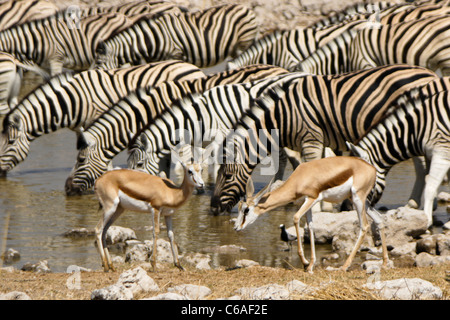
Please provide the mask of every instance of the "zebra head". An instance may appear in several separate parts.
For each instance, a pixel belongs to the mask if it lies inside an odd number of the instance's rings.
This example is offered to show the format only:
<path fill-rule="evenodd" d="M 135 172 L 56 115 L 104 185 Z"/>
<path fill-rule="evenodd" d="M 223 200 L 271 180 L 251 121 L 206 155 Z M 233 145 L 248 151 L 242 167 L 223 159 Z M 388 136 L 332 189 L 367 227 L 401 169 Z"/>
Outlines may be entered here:
<path fill-rule="evenodd" d="M 95 181 L 104 173 L 113 168 L 110 159 L 106 158 L 96 140 L 87 132 L 83 132 L 78 135 L 77 145 L 78 153 L 77 160 L 69 176 L 66 180 L 65 187 L 65 191 L 67 195 L 74 195 L 86 193 L 90 188 L 94 186 Z"/>
<path fill-rule="evenodd" d="M 104 41 L 100 41 L 96 48 L 95 55 L 94 69 L 95 68 L 108 70 L 109 69 L 114 69 L 119 67 L 119 64 L 117 58 L 118 57 L 113 54 L 112 42 L 105 43 Z"/>
<path fill-rule="evenodd" d="M 220 165 L 217 175 L 215 187 L 211 201 L 211 212 L 215 215 L 226 212 L 230 212 L 240 199 L 245 193 L 245 186 L 251 175 L 245 164 L 233 164 L 225 163 Z"/>
<path fill-rule="evenodd" d="M 127 161 L 128 168 L 131 169 L 140 170 L 146 172 L 150 174 L 157 175 L 162 172 L 166 172 L 166 176 L 169 176 L 170 166 L 170 150 L 159 150 L 156 153 L 155 150 L 152 146 L 148 137 L 144 132 L 136 136 L 134 140 L 130 145 L 128 150 L 129 154 Z"/>
<path fill-rule="evenodd" d="M 0 137 L 0 176 L 5 176 L 8 171 L 12 170 L 15 166 L 26 158 L 29 152 L 30 144 L 33 139 L 25 130 L 25 126 L 21 119 L 17 116 L 7 116 L 3 123 L 3 130 Z"/>

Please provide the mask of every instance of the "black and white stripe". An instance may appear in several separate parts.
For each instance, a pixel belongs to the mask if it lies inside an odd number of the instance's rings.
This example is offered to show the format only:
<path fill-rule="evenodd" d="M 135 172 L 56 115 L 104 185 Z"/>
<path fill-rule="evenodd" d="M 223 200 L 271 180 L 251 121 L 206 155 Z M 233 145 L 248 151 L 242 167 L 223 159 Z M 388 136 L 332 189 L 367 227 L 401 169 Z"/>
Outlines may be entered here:
<path fill-rule="evenodd" d="M 181 138 L 176 133 L 183 132 L 186 136 L 181 144 L 190 144 L 203 148 L 207 146 L 212 151 L 211 164 L 218 164 L 214 159 L 214 145 L 219 145 L 227 134 L 250 107 L 255 99 L 270 87 L 282 84 L 305 76 L 305 73 L 291 73 L 247 83 L 218 86 L 206 91 L 202 94 L 193 94 L 176 103 L 172 108 L 164 112 L 155 119 L 137 135 L 129 147 L 128 168 L 143 170 L 151 174 L 158 174 L 162 172 L 169 173 L 170 167 L 170 152 L 179 143 Z"/>
<path fill-rule="evenodd" d="M 239 51 L 245 49 L 253 43 L 256 38 L 258 30 L 255 14 L 245 6 L 239 5 L 223 5 L 196 12 L 187 12 L 176 14 L 170 13 L 147 17 L 137 21 L 130 27 L 105 42 L 103 46 L 99 47 L 99 67 L 107 68 L 116 67 L 128 63 L 136 64 L 158 60 L 173 59 L 180 59 L 194 64 L 200 67 L 212 66 L 222 61 L 229 56 L 235 57 Z"/>
<path fill-rule="evenodd" d="M 330 76 L 311 75 L 286 83 L 281 87 L 268 90 L 241 119 L 235 128 L 235 134 L 228 137 L 225 146 L 223 162 L 219 170 L 214 193 L 211 202 L 212 210 L 217 213 L 231 210 L 245 190 L 246 183 L 252 172 L 265 155 L 270 155 L 272 151 L 284 146 L 301 152 L 304 161 L 321 158 L 325 147 L 329 147 L 336 152 L 347 150 L 346 141 L 356 141 L 375 123 L 381 118 L 398 96 L 410 89 L 421 86 L 437 78 L 434 73 L 424 68 L 401 65 L 392 65 L 340 75 Z M 279 143 L 272 143 L 276 138 L 266 132 L 261 138 L 260 129 L 265 131 L 276 130 L 279 137 Z M 225 154 L 236 154 L 244 160 L 237 163 L 232 159 L 227 158 Z"/>
<path fill-rule="evenodd" d="M 15 0 L 9 0 L 0 3 L 0 30 L 4 30 L 16 25 L 22 24 L 23 23 L 48 17 L 57 13 L 59 10 L 58 8 L 53 2 L 45 0 L 23 0 L 19 1 Z"/>
<path fill-rule="evenodd" d="M 95 50 L 98 43 L 106 39 L 117 30 L 121 30 L 131 23 L 126 16 L 114 13 L 87 17 L 79 21 L 73 20 L 64 10 L 50 17 L 38 20 L 27 22 L 7 29 L 0 32 L 0 50 L 12 54 L 21 61 L 32 62 L 40 66 L 48 68 L 52 75 L 58 74 L 62 71 L 63 67 L 78 70 L 85 70 L 92 66 L 95 60 Z"/>
<path fill-rule="evenodd" d="M 101 116 L 78 137 L 77 146 L 79 150 L 76 163 L 66 182 L 66 193 L 70 195 L 85 192 L 91 188 L 98 177 L 110 168 L 112 159 L 122 151 L 126 149 L 133 138 L 139 131 L 163 111 L 171 108 L 174 102 L 193 92 L 201 92 L 219 85 L 252 81 L 265 78 L 274 75 L 288 73 L 283 69 L 278 67 L 263 65 L 258 65 L 214 74 L 201 79 L 181 82 L 166 82 L 153 88 L 141 89 L 125 97 Z"/>
<path fill-rule="evenodd" d="M 82 18 L 94 15 L 109 13 L 120 13 L 125 15 L 129 17 L 134 16 L 138 16 L 144 14 L 158 14 L 164 12 L 180 12 L 188 10 L 175 4 L 167 1 L 155 0 L 143 0 L 141 1 L 128 1 L 124 3 L 117 5 L 112 5 L 104 6 L 97 5 L 86 7 L 81 7 L 73 6 L 68 10 L 73 10 L 73 13 L 78 17 Z"/>
<path fill-rule="evenodd" d="M 177 80 L 192 79 L 205 76 L 203 72 L 198 68 L 190 64 L 179 61 L 166 61 L 146 65 L 114 70 L 92 70 L 81 72 L 77 74 L 65 73 L 52 78 L 29 94 L 12 110 L 5 117 L 3 121 L 3 129 L 0 139 L 0 171 L 6 172 L 12 169 L 27 156 L 31 142 L 42 135 L 54 132 L 62 128 L 77 130 L 86 126 L 123 97 L 140 87 L 153 85 L 170 80 Z"/>
<path fill-rule="evenodd" d="M 449 14 L 450 12 L 450 6 L 446 5 L 431 4 L 419 6 L 409 4 L 405 4 L 389 7 L 382 4 L 374 4 L 373 11 L 368 9 L 372 6 L 368 3 L 367 6 L 360 4 L 354 7 L 350 7 L 348 15 L 345 10 L 334 19 L 326 19 L 311 26 L 307 27 L 300 27 L 293 30 L 282 31 L 278 30 L 262 38 L 235 59 L 228 63 L 229 68 L 237 67 L 255 63 L 266 63 L 280 66 L 290 70 L 295 70 L 296 66 L 330 41 L 336 39 L 341 33 L 356 33 L 357 29 L 372 28 L 377 28 L 382 25 L 396 24 L 400 22 L 411 21 L 424 17 Z M 332 50 L 329 63 L 337 63 Z M 358 14 L 350 14 L 359 11 L 366 12 L 370 13 Z M 345 71 L 352 71 L 357 69 L 350 69 L 346 68 Z M 311 70 L 305 68 L 304 71 L 311 72 Z M 329 75 L 338 72 L 328 72 Z M 343 69 L 342 65 L 337 69 Z M 357 9 L 362 6 L 363 9 Z"/>
<path fill-rule="evenodd" d="M 24 64 L 19 61 L 13 56 L 7 53 L 0 52 L 0 116 L 7 114 L 18 102 L 18 97 L 22 83 L 23 71 L 32 71 L 47 79 L 48 75 L 43 70 L 36 66 Z"/>
<path fill-rule="evenodd" d="M 450 74 L 450 15 L 428 17 L 418 20 L 398 23 L 391 25 L 382 25 L 372 28 L 365 28 L 359 31 L 350 30 L 340 35 L 317 50 L 299 64 L 295 69 L 316 74 L 334 74 L 370 68 L 378 66 L 402 63 L 425 67 L 435 71 L 439 69 L 443 75 Z M 450 10 L 449 5 L 446 9 Z"/>
<path fill-rule="evenodd" d="M 424 189 L 424 210 L 428 217 L 429 227 L 432 223 L 433 201 L 437 194 L 438 189 L 450 168 L 450 87 L 448 79 L 443 79 L 447 82 L 444 90 L 430 94 L 421 90 L 413 90 L 401 96 L 395 109 L 377 124 L 350 148 L 353 152 L 375 166 L 377 173 L 376 185 L 369 197 L 372 205 L 376 204 L 381 197 L 386 183 L 386 175 L 395 164 L 413 157 L 425 156 L 430 166 Z M 420 191 L 419 199 L 422 194 Z"/>

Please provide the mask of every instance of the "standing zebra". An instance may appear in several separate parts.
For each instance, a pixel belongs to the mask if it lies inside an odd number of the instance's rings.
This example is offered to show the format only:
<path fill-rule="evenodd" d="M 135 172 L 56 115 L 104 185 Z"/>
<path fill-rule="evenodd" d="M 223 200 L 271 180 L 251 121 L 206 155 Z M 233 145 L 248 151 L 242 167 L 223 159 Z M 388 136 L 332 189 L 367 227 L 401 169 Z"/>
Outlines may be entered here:
<path fill-rule="evenodd" d="M 29 94 L 12 110 L 8 113 L 3 121 L 3 129 L 0 139 L 0 174 L 4 175 L 25 159 L 29 151 L 30 143 L 42 135 L 54 132 L 62 128 L 77 130 L 86 126 L 123 97 L 140 87 L 153 85 L 170 80 L 185 80 L 203 77 L 204 73 L 198 68 L 188 63 L 177 61 L 167 61 L 146 65 L 114 70 L 89 70 L 77 74 L 65 73 L 52 78 Z"/>
<path fill-rule="evenodd" d="M 44 78 L 49 77 L 43 70 L 36 66 L 27 65 L 22 63 L 9 54 L 0 52 L 0 116 L 4 115 L 18 103 L 18 98 L 23 74 L 23 70 L 28 71 L 32 71 L 40 75 Z"/>
<path fill-rule="evenodd" d="M 340 75 L 328 76 L 308 76 L 286 83 L 281 87 L 268 90 L 241 119 L 235 127 L 234 135 L 230 134 L 226 140 L 223 163 L 220 167 L 213 196 L 211 200 L 211 209 L 215 214 L 231 210 L 245 192 L 245 186 L 252 172 L 265 155 L 270 154 L 270 150 L 277 147 L 270 142 L 272 137 L 264 132 L 271 129 L 277 130 L 279 138 L 279 147 L 287 147 L 301 152 L 303 160 L 308 161 L 322 157 L 324 147 L 330 147 L 334 152 L 347 150 L 346 141 L 354 142 L 385 114 L 397 97 L 411 88 L 422 86 L 438 77 L 428 69 L 403 65 L 392 65 Z M 243 159 L 237 163 L 227 158 L 226 154 L 234 155 L 237 151 L 236 159 Z M 262 138 L 260 130 L 264 130 Z"/>
<path fill-rule="evenodd" d="M 357 29 L 378 27 L 380 25 L 386 25 L 415 20 L 423 17 L 450 14 L 450 6 L 446 4 L 442 5 L 433 4 L 418 6 L 413 6 L 408 4 L 380 9 L 385 7 L 381 4 L 372 8 L 377 14 L 376 21 L 371 22 L 369 14 L 360 14 L 354 15 L 347 19 L 340 18 L 337 23 L 332 24 L 326 21 L 304 28 L 300 27 L 293 30 L 281 31 L 278 30 L 268 35 L 257 41 L 243 53 L 233 60 L 228 63 L 228 67 L 232 68 L 249 64 L 260 63 L 267 63 L 280 66 L 289 70 L 295 70 L 296 66 L 320 48 L 343 33 L 356 33 Z M 388 42 L 382 42 L 384 46 Z M 307 68 L 303 70 L 310 72 Z M 333 54 L 330 58 L 334 58 Z"/>
<path fill-rule="evenodd" d="M 179 12 L 186 11 L 186 9 L 182 7 L 177 6 L 173 3 L 166 1 L 141 0 L 143 1 L 132 1 L 117 5 L 102 6 L 96 5 L 90 6 L 85 8 L 83 7 L 78 10 L 80 11 L 75 13 L 81 18 L 87 17 L 89 16 L 107 13 L 120 13 L 130 17 L 145 14 L 158 14 L 164 12 Z M 70 10 L 70 6 L 69 8 L 65 10 Z M 73 9 L 77 9 L 79 8 L 72 8 Z"/>
<path fill-rule="evenodd" d="M 180 142 L 178 134 L 188 135 L 182 143 L 203 147 L 209 145 L 212 150 L 215 145 L 220 144 L 227 133 L 238 122 L 240 118 L 250 107 L 253 101 L 262 94 L 268 88 L 306 76 L 304 73 L 290 73 L 285 75 L 259 80 L 254 82 L 219 86 L 206 91 L 202 94 L 192 94 L 179 101 L 171 108 L 162 113 L 138 133 L 129 146 L 128 168 L 143 170 L 151 174 L 158 174 L 163 171 L 168 175 L 169 169 L 171 148 Z M 284 171 L 284 167 L 278 172 L 282 175 Z M 217 165 L 217 160 L 212 163 Z M 214 169 L 214 175 L 218 171 Z"/>
<path fill-rule="evenodd" d="M 359 31 L 352 44 L 349 55 L 350 63 L 356 70 L 389 64 L 405 63 L 411 65 L 423 66 L 434 71 L 440 69 L 443 75 L 450 75 L 450 15 L 445 15 L 441 16 L 424 18 L 416 21 L 412 21 L 370 29 L 366 29 Z"/>
<path fill-rule="evenodd" d="M 385 65 L 403 63 L 425 67 L 435 71 L 440 69 L 443 75 L 450 74 L 450 14 L 441 16 L 434 16 L 414 21 L 404 22 L 391 25 L 384 25 L 377 28 L 367 28 L 359 31 L 351 30 L 340 35 L 317 50 L 299 64 L 295 69 L 316 74 L 334 74 L 359 70 Z M 450 9 L 450 5 L 444 8 Z"/>
<path fill-rule="evenodd" d="M 223 5 L 196 12 L 186 12 L 177 14 L 169 13 L 143 18 L 108 40 L 98 48 L 99 60 L 98 67 L 105 68 L 117 67 L 127 63 L 138 64 L 144 61 L 148 62 L 157 60 L 174 59 L 180 59 L 202 67 L 212 66 L 222 61 L 229 56 L 235 57 L 240 50 L 244 50 L 255 41 L 258 31 L 258 27 L 255 14 L 244 6 L 240 5 Z"/>
<path fill-rule="evenodd" d="M 13 26 L 17 25 L 34 20 L 37 20 L 48 17 L 55 14 L 59 11 L 57 6 L 53 3 L 49 1 L 45 0 L 23 0 L 19 1 L 15 0 L 9 0 L 0 3 L 0 31 L 7 29 Z"/>
<path fill-rule="evenodd" d="M 371 201 L 374 205 L 379 201 L 385 186 L 385 178 L 392 166 L 411 157 L 425 156 L 430 165 L 424 190 L 424 210 L 428 218 L 428 226 L 432 225 L 433 202 L 437 194 L 438 189 L 450 167 L 450 87 L 447 82 L 447 89 L 431 95 L 426 95 L 416 89 L 406 93 L 400 97 L 397 108 L 390 113 L 353 145 L 349 142 L 349 146 L 353 153 L 375 166 L 377 173 L 376 185 L 370 196 Z"/>
<path fill-rule="evenodd" d="M 27 61 L 48 68 L 52 76 L 62 72 L 63 67 L 76 70 L 86 70 L 94 64 L 97 45 L 108 38 L 114 33 L 123 29 L 132 24 L 133 20 L 120 13 L 112 13 L 86 17 L 80 20 L 74 20 L 68 12 L 64 11 L 43 19 L 32 21 L 15 26 L 0 32 L 0 51 L 11 53 L 22 62 Z"/>
<path fill-rule="evenodd" d="M 140 89 L 125 97 L 101 116 L 82 133 L 78 137 L 77 143 L 78 153 L 77 160 L 71 173 L 66 181 L 65 190 L 68 195 L 84 193 L 92 187 L 99 176 L 112 167 L 111 161 L 114 157 L 127 148 L 134 135 L 149 122 L 164 110 L 171 108 L 174 102 L 193 92 L 202 92 L 218 85 L 225 84 L 247 82 L 287 73 L 286 69 L 264 65 L 258 65 L 214 74 L 201 79 L 189 81 L 178 81 L 166 82 L 152 88 Z"/>

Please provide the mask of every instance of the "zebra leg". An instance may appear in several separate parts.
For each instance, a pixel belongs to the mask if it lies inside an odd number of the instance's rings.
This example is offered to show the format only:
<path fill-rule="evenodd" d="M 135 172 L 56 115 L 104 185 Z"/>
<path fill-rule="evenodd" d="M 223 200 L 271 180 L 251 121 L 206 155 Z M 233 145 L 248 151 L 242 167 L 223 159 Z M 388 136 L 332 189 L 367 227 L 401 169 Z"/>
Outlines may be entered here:
<path fill-rule="evenodd" d="M 423 191 L 425 184 L 425 178 L 426 174 L 425 163 L 424 157 L 413 157 L 413 161 L 415 169 L 416 175 L 416 179 L 410 196 L 408 202 L 406 206 L 411 208 L 418 209 L 421 204 L 421 199 Z"/>
<path fill-rule="evenodd" d="M 450 153 L 439 153 L 435 151 L 433 154 L 431 162 L 429 174 L 427 175 L 425 180 L 424 199 L 424 210 L 427 216 L 428 220 L 428 226 L 431 227 L 433 220 L 432 216 L 433 210 L 433 206 L 434 200 L 437 194 L 439 186 L 441 185 L 450 168 Z"/>
<path fill-rule="evenodd" d="M 369 205 L 367 201 L 366 202 L 366 207 L 367 213 L 372 219 L 376 225 L 380 235 L 382 247 L 383 257 L 383 267 L 387 267 L 389 261 L 386 241 L 385 230 L 385 225 L 382 217 L 380 213 L 374 208 Z"/>
<path fill-rule="evenodd" d="M 285 148 L 281 148 L 279 154 L 279 160 L 278 169 L 275 175 L 275 181 L 279 180 L 283 180 L 284 173 L 286 168 L 288 156 L 286 152 Z"/>

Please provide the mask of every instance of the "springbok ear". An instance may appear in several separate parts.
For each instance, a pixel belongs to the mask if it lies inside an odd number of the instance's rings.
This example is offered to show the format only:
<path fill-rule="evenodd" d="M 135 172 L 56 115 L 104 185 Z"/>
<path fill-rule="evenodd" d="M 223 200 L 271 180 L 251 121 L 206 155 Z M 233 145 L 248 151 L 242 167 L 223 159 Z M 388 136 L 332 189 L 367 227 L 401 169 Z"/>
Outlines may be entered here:
<path fill-rule="evenodd" d="M 269 183 L 269 184 L 264 187 L 264 188 L 259 191 L 255 197 L 255 203 L 258 203 L 264 194 L 265 195 L 268 191 L 269 193 L 270 188 L 273 183 L 275 179 L 275 177 L 273 177 Z"/>
<path fill-rule="evenodd" d="M 249 178 L 246 185 L 246 198 L 249 198 L 253 196 L 254 190 L 254 185 L 251 177 L 249 177 Z"/>
<path fill-rule="evenodd" d="M 368 162 L 369 162 L 370 158 L 367 151 L 362 148 L 351 143 L 347 141 L 346 142 L 347 146 L 349 150 L 350 150 L 352 155 L 359 157 L 364 160 Z"/>

